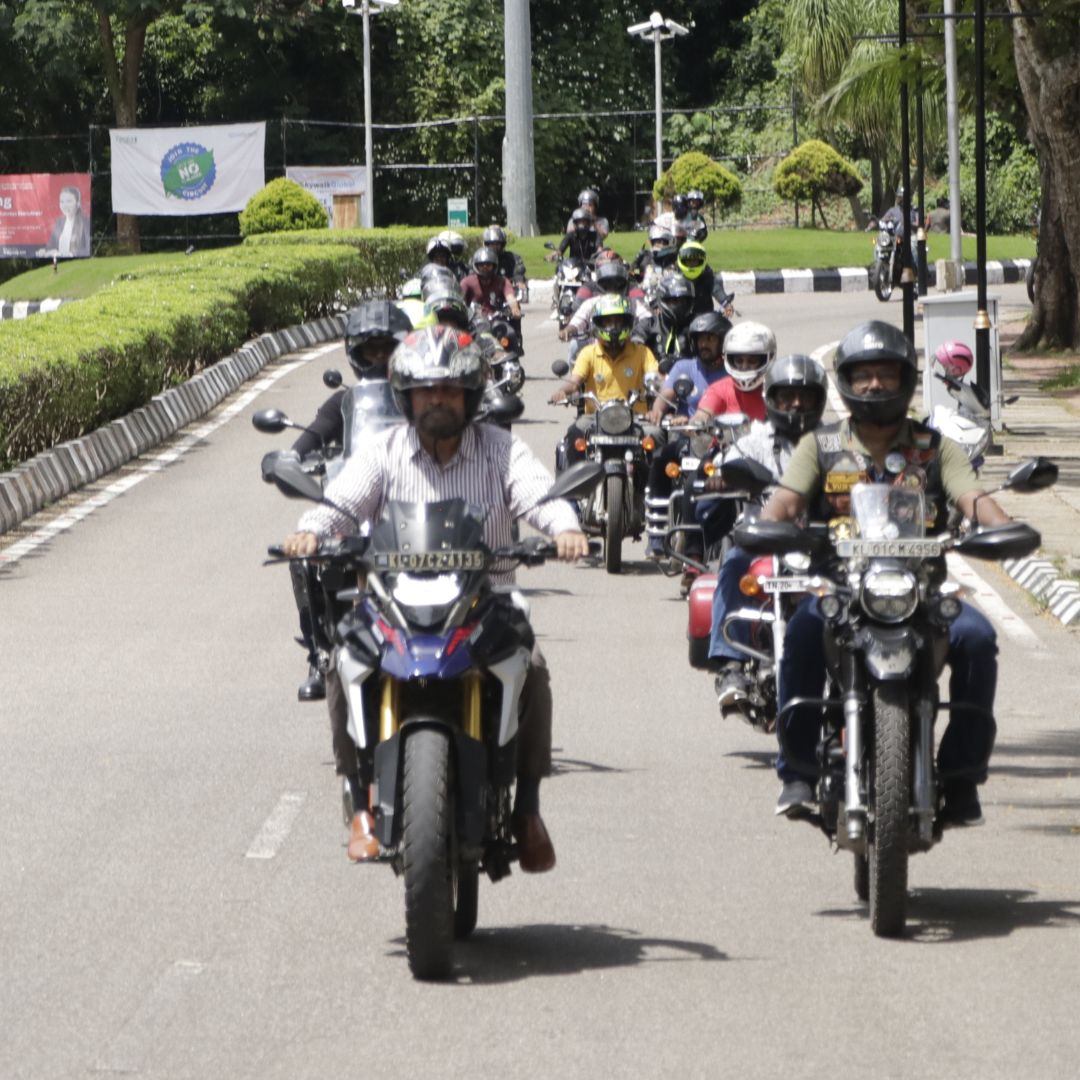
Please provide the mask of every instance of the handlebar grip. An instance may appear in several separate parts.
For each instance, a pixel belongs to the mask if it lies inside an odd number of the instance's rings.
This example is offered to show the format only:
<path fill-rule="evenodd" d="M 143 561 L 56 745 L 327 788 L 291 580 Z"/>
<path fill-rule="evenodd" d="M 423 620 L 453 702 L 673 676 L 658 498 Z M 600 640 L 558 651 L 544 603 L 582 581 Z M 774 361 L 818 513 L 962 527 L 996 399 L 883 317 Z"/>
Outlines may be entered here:
<path fill-rule="evenodd" d="M 272 557 L 279 558 L 287 557 L 284 548 L 280 545 L 270 545 L 267 549 L 267 554 Z"/>

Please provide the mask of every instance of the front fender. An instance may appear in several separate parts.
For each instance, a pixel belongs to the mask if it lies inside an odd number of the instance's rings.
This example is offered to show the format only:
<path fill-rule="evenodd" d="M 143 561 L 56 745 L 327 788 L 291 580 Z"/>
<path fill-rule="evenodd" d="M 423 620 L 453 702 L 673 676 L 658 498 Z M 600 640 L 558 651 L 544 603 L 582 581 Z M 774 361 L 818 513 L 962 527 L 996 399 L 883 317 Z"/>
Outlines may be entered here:
<path fill-rule="evenodd" d="M 625 459 L 619 458 L 607 458 L 602 461 L 605 476 L 610 475 L 627 475 L 627 465 Z"/>
<path fill-rule="evenodd" d="M 874 625 L 862 627 L 857 633 L 856 646 L 863 653 L 868 674 L 880 681 L 896 681 L 909 679 L 914 669 L 917 651 L 915 632 L 909 627 L 886 627 Z"/>

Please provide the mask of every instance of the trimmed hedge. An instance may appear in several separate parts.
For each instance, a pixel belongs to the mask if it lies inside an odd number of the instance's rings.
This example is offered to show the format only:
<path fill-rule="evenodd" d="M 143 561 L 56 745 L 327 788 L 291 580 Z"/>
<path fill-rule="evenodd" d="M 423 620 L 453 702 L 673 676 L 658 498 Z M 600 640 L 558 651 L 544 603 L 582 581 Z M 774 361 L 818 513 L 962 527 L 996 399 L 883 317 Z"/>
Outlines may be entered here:
<path fill-rule="evenodd" d="M 146 269 L 125 275 L 89 298 L 70 303 L 47 315 L 0 323 L 0 468 L 6 469 L 58 443 L 75 438 L 121 416 L 236 349 L 252 336 L 339 310 L 342 294 L 350 299 L 379 290 L 355 248 L 296 244 L 276 250 L 240 247 L 195 253 L 181 263 L 147 257 Z"/>
<path fill-rule="evenodd" d="M 326 210 L 316 197 L 294 181 L 282 177 L 274 180 L 265 186 L 250 199 L 238 218 L 241 236 L 245 237 L 279 231 L 301 231 L 328 227 L 329 221 Z"/>

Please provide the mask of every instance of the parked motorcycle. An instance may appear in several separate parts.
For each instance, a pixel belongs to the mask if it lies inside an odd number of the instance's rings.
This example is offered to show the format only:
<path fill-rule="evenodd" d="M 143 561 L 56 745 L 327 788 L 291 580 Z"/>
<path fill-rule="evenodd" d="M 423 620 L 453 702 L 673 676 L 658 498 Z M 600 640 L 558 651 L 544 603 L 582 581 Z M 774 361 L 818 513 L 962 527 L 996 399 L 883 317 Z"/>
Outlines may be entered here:
<path fill-rule="evenodd" d="M 823 699 L 793 699 L 777 716 L 777 732 L 787 761 L 800 772 L 816 778 L 818 813 L 808 816 L 836 846 L 854 853 L 857 897 L 869 903 L 870 926 L 877 936 L 899 936 L 906 925 L 908 855 L 932 848 L 942 836 L 938 815 L 944 777 L 938 773 L 934 751 L 934 720 L 939 709 L 938 680 L 946 658 L 949 625 L 960 615 L 962 588 L 946 579 L 943 557 L 949 549 L 973 558 L 998 560 L 1026 556 L 1040 544 L 1039 533 L 1020 522 L 926 537 L 923 492 L 884 484 L 858 484 L 851 490 L 852 536 L 834 541 L 790 523 L 751 521 L 735 529 L 735 542 L 754 555 L 809 554 L 818 564 L 806 590 L 820 596 L 830 688 Z M 825 720 L 814 760 L 801 760 L 785 738 L 785 720 L 798 707 L 821 708 Z M 1016 467 L 1003 487 L 1032 492 L 1055 482 L 1057 466 L 1043 458 Z"/>
<path fill-rule="evenodd" d="M 519 702 L 534 638 L 523 603 L 489 581 L 492 567 L 537 566 L 555 554 L 555 544 L 537 537 L 492 551 L 483 547 L 483 517 L 459 498 L 433 504 L 390 502 L 368 537 L 356 536 L 325 544 L 310 561 L 341 583 L 334 599 L 349 605 L 334 629 L 339 674 L 349 705 L 349 733 L 361 752 L 362 776 L 371 778 L 371 803 L 382 860 L 405 878 L 405 947 L 412 973 L 419 979 L 441 978 L 451 972 L 454 940 L 469 936 L 477 922 L 480 872 L 495 882 L 507 876 L 518 854 L 511 830 L 512 787 L 515 781 Z M 559 478 L 543 499 L 584 497 L 600 479 L 601 467 L 585 461 Z M 283 459 L 277 466 L 276 481 L 297 496 L 325 502 L 320 486 L 292 462 Z M 274 562 L 286 561 L 279 546 L 268 549 Z M 351 819 L 354 808 L 347 793 L 345 813 Z"/>
<path fill-rule="evenodd" d="M 891 297 L 894 287 L 900 283 L 901 267 L 901 254 L 899 249 L 904 240 L 897 235 L 897 225 L 894 220 L 880 221 L 878 237 L 875 245 L 874 262 L 871 271 L 872 282 L 875 294 L 880 301 L 887 302 Z"/>

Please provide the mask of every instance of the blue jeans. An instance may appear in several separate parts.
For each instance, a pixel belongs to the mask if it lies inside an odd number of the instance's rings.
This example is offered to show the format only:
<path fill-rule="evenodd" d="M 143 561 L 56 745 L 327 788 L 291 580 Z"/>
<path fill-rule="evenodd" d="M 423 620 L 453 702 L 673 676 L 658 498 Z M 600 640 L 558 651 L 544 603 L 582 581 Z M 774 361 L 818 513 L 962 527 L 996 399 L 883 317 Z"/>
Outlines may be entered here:
<path fill-rule="evenodd" d="M 749 569 L 754 557 L 739 547 L 732 547 L 728 552 L 720 568 L 712 603 L 712 625 L 709 649 L 709 658 L 743 660 L 747 657 L 733 649 L 723 638 L 721 628 L 727 614 L 742 607 L 744 599 L 739 589 L 739 580 Z M 729 634 L 733 639 L 746 644 L 750 643 L 751 624 L 740 620 L 731 625 Z"/>
<path fill-rule="evenodd" d="M 962 602 L 961 613 L 949 628 L 947 662 L 950 668 L 949 696 L 952 703 L 976 705 L 986 713 L 963 709 L 950 710 L 950 718 L 938 748 L 938 768 L 943 771 L 976 769 L 970 778 L 981 784 L 987 777 L 986 762 L 994 743 L 997 727 L 992 717 L 997 675 L 997 635 L 988 619 L 969 604 Z M 816 597 L 806 597 L 788 622 L 780 674 L 780 708 L 795 697 L 822 698 L 825 683 L 824 624 Z M 802 760 L 814 761 L 821 724 L 821 711 L 809 706 L 794 710 L 785 723 L 787 746 Z M 785 762 L 782 750 L 775 761 L 780 780 L 810 779 Z"/>

